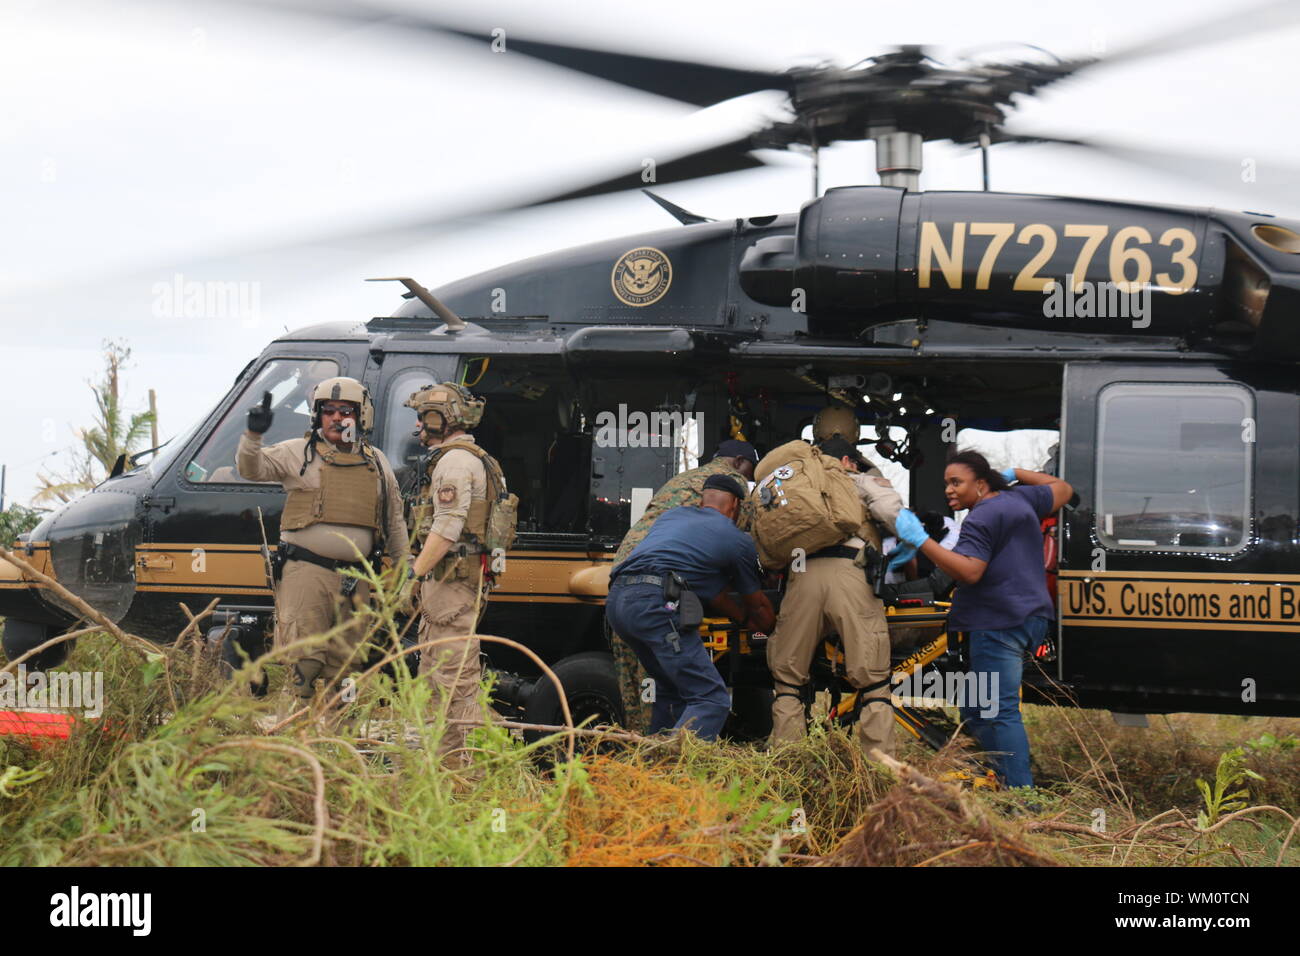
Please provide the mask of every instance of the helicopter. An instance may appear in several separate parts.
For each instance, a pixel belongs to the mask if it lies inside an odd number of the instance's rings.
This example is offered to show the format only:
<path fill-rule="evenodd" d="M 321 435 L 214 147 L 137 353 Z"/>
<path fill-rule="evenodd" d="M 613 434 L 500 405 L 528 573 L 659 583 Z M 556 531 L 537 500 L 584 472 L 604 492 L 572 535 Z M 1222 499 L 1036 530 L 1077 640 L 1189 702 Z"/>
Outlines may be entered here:
<path fill-rule="evenodd" d="M 854 410 L 870 451 L 904 468 L 913 510 L 945 512 L 941 472 L 963 429 L 1056 431 L 1058 471 L 1079 495 L 1055 528 L 1058 616 L 1051 670 L 1026 677 L 1029 691 L 1118 712 L 1300 713 L 1300 679 L 1293 638 L 1300 626 L 1300 389 L 1297 385 L 1300 223 L 1258 213 L 987 191 L 920 192 L 924 143 L 945 140 L 982 150 L 1045 141 L 1097 149 L 1086 142 L 1009 133 L 1003 126 L 1016 101 L 1106 60 L 1006 61 L 948 69 L 919 47 L 903 47 L 856 68 L 814 67 L 773 74 L 510 38 L 512 50 L 701 106 L 763 88 L 785 91 L 793 119 L 659 165 L 657 184 L 756 166 L 755 149 L 804 149 L 817 182 L 817 151 L 838 140 L 874 139 L 881 184 L 820 190 L 797 213 L 714 221 L 648 192 L 678 225 L 538 256 L 431 289 L 403 276 L 404 300 L 389 316 L 318 324 L 281 335 L 243 368 L 212 413 L 150 456 L 122 459 L 102 485 L 47 517 L 21 540 L 20 555 L 127 630 L 162 642 L 187 624 L 179 607 L 221 598 L 216 618 L 230 646 L 263 646 L 274 608 L 264 572 L 263 540 L 276 541 L 283 491 L 239 476 L 234 456 L 246 409 L 269 391 L 275 413 L 269 443 L 304 433 L 313 384 L 339 374 L 361 379 L 376 402 L 373 441 L 409 480 L 421 457 L 406 396 L 432 381 L 460 381 L 488 400 L 476 437 L 500 462 L 519 501 L 520 529 L 481 628 L 528 645 L 559 675 L 576 717 L 619 718 L 620 705 L 603 617 L 604 583 L 619 540 L 661 484 L 727 438 L 743 437 L 765 451 L 800 435 L 827 404 Z M 76 624 L 76 611 L 8 563 L 0 565 L 4 652 L 13 658 Z M 522 654 L 491 648 L 501 706 L 538 723 L 557 723 L 555 694 Z M 643 184 L 634 173 L 536 200 L 549 203 Z M 760 660 L 732 672 L 733 690 L 771 687 Z M 419 20 L 412 23 L 487 44 L 492 38 Z M 1154 53 L 1194 41 L 1190 33 L 1145 45 Z M 58 666 L 66 645 L 41 653 L 40 666 Z M 1111 59 L 1128 63 L 1140 46 Z"/>

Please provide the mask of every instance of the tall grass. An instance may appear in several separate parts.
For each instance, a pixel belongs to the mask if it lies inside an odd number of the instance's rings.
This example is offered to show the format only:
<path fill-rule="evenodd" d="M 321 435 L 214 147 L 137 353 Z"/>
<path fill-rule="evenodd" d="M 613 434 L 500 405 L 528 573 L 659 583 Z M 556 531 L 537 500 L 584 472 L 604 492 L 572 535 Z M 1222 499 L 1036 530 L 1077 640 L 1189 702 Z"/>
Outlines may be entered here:
<path fill-rule="evenodd" d="M 1267 865 L 1300 863 L 1295 824 L 1300 811 L 1299 720 L 1180 715 L 1156 718 L 1148 731 L 1116 726 L 1104 712 L 1026 707 L 1039 790 L 1032 798 L 959 786 L 973 775 L 970 755 L 958 744 L 937 755 L 900 738 L 901 767 L 867 761 L 847 735 L 815 726 L 805 741 L 774 750 L 683 739 L 577 738 L 562 733 L 529 745 L 499 721 L 470 731 L 467 765 L 438 756 L 447 721 L 428 684 L 402 667 L 365 669 L 343 707 L 294 716 L 280 692 L 285 667 L 271 658 L 271 697 L 261 702 L 222 675 L 195 629 L 176 645 L 147 653 L 104 631 L 83 635 L 65 667 L 103 673 L 107 694 L 101 719 L 79 722 L 69 740 L 36 745 L 22 738 L 0 738 L 0 865 L 819 865 L 892 864 L 913 865 Z M 378 605 L 370 622 L 371 642 L 380 649 L 400 647 L 396 598 L 375 578 Z M 1197 779 L 1223 798 L 1209 815 Z"/>

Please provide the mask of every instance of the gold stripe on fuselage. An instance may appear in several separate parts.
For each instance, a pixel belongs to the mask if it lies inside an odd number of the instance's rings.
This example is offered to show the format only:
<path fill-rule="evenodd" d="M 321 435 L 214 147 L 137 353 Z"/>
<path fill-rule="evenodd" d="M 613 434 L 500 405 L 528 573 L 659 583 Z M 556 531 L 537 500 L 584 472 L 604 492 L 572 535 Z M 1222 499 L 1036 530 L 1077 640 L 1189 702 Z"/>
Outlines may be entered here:
<path fill-rule="evenodd" d="M 10 549 L 13 554 L 46 576 L 57 579 L 52 566 L 48 542 L 39 542 L 31 545 L 32 553 L 28 554 L 25 546 L 20 543 Z M 21 577 L 24 573 L 21 569 L 7 561 L 0 560 L 0 589 L 20 590 L 30 588 L 46 588 L 46 584 L 25 580 Z"/>
<path fill-rule="evenodd" d="M 1058 603 L 1062 624 L 1084 627 L 1300 632 L 1300 575 L 1280 574 L 1244 574 L 1217 572 L 1186 572 L 1063 571 L 1058 582 Z"/>
<path fill-rule="evenodd" d="M 137 546 L 136 563 L 137 590 L 159 592 L 190 592 L 220 594 L 271 594 L 266 582 L 265 564 L 259 545 L 238 545 L 182 543 L 152 544 Z M 584 568 L 599 567 L 612 561 L 612 554 L 596 556 L 581 552 L 515 550 L 506 554 L 506 569 L 498 578 L 498 589 L 491 595 L 494 601 L 556 603 L 601 604 L 601 599 L 569 593 L 569 581 L 574 573 Z"/>

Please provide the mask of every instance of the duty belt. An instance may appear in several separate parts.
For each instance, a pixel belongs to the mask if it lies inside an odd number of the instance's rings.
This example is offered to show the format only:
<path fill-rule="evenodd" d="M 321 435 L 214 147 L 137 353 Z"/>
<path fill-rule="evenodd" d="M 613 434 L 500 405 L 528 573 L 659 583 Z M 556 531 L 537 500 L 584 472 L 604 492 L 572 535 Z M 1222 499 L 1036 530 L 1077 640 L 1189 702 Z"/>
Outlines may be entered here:
<path fill-rule="evenodd" d="M 452 545 L 442 558 L 438 560 L 430 571 L 420 578 L 421 581 L 442 580 L 450 562 L 470 557 L 478 557 L 485 553 L 482 548 L 472 547 L 461 541 Z"/>
<path fill-rule="evenodd" d="M 856 558 L 859 549 L 846 546 L 838 545 L 828 547 L 807 555 L 807 559 L 835 557 L 836 558 L 847 558 L 852 559 Z"/>
<path fill-rule="evenodd" d="M 651 575 L 638 575 L 628 577 L 622 576 L 615 578 L 611 585 L 616 584 L 626 585 L 647 584 L 658 586 L 662 586 L 664 580 L 661 576 Z"/>
<path fill-rule="evenodd" d="M 359 561 L 349 561 L 326 558 L 298 545 L 280 541 L 278 545 L 278 551 L 286 561 L 301 561 L 314 564 L 332 571 L 337 571 L 343 569 L 361 569 L 363 564 Z"/>

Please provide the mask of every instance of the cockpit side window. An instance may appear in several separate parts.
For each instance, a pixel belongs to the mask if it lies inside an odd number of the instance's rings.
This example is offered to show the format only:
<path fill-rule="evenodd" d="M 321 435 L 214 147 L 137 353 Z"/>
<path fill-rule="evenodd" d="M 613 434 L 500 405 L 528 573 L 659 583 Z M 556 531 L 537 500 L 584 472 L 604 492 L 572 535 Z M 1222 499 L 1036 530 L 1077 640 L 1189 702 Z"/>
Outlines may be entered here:
<path fill-rule="evenodd" d="M 381 415 L 380 446 L 393 468 L 403 493 L 415 493 L 410 483 L 419 461 L 425 451 L 417 435 L 418 421 L 415 411 L 404 404 L 411 395 L 422 388 L 449 379 L 455 368 L 445 356 L 430 356 L 427 366 L 398 370 L 385 385 Z"/>
<path fill-rule="evenodd" d="M 312 389 L 321 381 L 340 374 L 338 363 L 331 359 L 276 358 L 268 362 L 249 383 L 185 468 L 184 475 L 188 481 L 206 483 L 251 483 L 237 472 L 236 455 L 239 439 L 246 427 L 246 414 L 249 407 L 260 402 L 264 392 L 271 392 L 274 417 L 270 430 L 263 436 L 264 445 L 270 445 L 305 434 L 310 426 L 309 397 Z"/>

